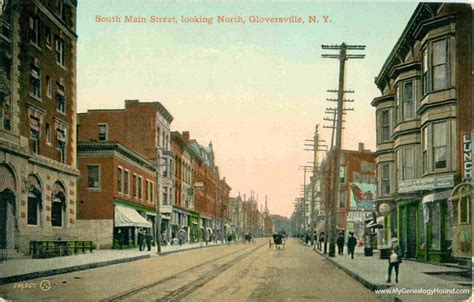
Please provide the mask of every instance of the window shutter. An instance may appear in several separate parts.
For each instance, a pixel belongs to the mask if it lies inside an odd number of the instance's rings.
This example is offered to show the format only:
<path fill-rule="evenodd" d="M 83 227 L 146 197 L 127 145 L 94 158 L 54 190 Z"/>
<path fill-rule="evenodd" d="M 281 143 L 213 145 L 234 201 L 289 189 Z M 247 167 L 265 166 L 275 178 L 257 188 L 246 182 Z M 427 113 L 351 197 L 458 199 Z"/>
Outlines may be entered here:
<path fill-rule="evenodd" d="M 381 114 L 381 111 L 377 111 L 376 114 L 376 144 L 378 144 L 382 143 L 382 139 L 381 135 L 382 131 Z"/>

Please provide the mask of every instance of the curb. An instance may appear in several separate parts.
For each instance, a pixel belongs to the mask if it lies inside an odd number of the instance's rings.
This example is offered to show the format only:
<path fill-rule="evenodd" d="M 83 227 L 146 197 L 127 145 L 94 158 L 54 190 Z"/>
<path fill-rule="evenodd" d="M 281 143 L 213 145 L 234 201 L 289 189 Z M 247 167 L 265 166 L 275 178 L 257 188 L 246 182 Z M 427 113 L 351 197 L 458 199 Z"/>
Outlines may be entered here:
<path fill-rule="evenodd" d="M 311 247 L 313 251 L 314 251 L 329 261 L 338 268 L 343 271 L 357 281 L 372 291 L 383 289 L 391 287 L 390 285 L 380 284 L 376 284 L 369 281 L 365 279 L 358 274 L 348 269 L 335 261 L 328 256 L 323 254 L 322 252 L 318 250 L 313 248 L 311 245 L 307 247 Z"/>
<path fill-rule="evenodd" d="M 98 262 L 67 267 L 50 270 L 36 272 L 18 275 L 0 278 L 0 285 L 16 282 L 28 280 L 37 278 L 50 276 L 67 273 L 71 272 L 84 270 L 117 264 L 139 260 L 149 258 L 152 256 L 150 255 L 145 255 L 141 256 L 137 256 L 129 258 L 125 258 L 108 261 Z"/>
<path fill-rule="evenodd" d="M 56 275 L 63 274 L 71 272 L 84 270 L 102 267 L 117 264 L 141 260 L 149 258 L 158 256 L 158 257 L 176 253 L 189 251 L 202 248 L 205 248 L 221 246 L 224 244 L 217 244 L 215 245 L 200 246 L 187 249 L 167 251 L 162 253 L 158 255 L 144 255 L 136 256 L 128 258 L 117 259 L 108 261 L 97 262 L 56 269 L 43 271 L 35 272 L 0 278 L 0 285 L 23 281 L 38 278 Z"/>

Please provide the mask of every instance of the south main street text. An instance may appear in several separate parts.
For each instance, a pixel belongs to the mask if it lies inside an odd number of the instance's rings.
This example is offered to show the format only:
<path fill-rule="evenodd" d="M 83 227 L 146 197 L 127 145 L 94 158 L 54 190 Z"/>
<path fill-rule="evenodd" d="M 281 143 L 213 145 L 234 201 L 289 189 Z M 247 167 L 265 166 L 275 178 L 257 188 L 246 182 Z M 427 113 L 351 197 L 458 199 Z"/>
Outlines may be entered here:
<path fill-rule="evenodd" d="M 217 24 L 244 24 L 248 23 L 253 24 L 305 24 L 306 22 L 311 24 L 326 23 L 331 23 L 330 17 L 324 15 L 322 16 L 312 15 L 305 18 L 300 16 L 280 16 L 276 17 L 268 16 L 258 16 L 254 15 L 246 17 L 238 16 L 218 16 L 214 17 L 206 16 L 182 16 L 178 17 L 174 16 L 147 16 L 149 17 L 126 15 L 128 16 L 118 16 L 120 15 L 110 16 L 96 15 L 95 20 L 96 23 L 142 23 L 165 24 L 175 24 L 179 23 L 188 24 L 206 24 L 210 25 Z"/>

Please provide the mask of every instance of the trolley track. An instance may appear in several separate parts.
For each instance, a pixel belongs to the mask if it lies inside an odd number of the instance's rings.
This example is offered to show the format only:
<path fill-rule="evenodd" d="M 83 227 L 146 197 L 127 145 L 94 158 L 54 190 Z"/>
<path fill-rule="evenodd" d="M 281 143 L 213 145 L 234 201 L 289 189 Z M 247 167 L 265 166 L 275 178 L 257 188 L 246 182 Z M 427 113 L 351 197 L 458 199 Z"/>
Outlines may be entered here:
<path fill-rule="evenodd" d="M 209 265 L 215 265 L 216 262 L 240 253 L 242 254 L 228 261 L 224 261 L 224 264 L 219 265 L 214 268 L 213 269 L 202 274 L 195 280 L 179 288 L 168 293 L 163 297 L 156 299 L 159 301 L 169 301 L 183 298 L 218 276 L 223 271 L 231 267 L 252 254 L 261 248 L 266 245 L 260 245 L 246 252 L 242 253 L 242 250 L 238 250 L 212 259 L 189 268 L 159 280 L 114 295 L 101 300 L 102 301 L 120 301 L 128 299 L 139 300 L 137 296 L 146 292 L 155 290 L 158 286 L 166 284 L 199 270 L 200 269 Z"/>

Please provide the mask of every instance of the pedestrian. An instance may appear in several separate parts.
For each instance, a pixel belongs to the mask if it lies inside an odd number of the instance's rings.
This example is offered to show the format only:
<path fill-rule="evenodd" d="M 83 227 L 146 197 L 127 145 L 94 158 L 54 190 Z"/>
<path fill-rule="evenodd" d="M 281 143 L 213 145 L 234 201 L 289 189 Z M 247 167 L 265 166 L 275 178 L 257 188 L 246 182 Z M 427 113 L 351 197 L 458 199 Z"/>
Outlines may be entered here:
<path fill-rule="evenodd" d="M 390 283 L 391 281 L 391 277 L 392 269 L 395 268 L 395 280 L 397 284 L 400 281 L 398 280 L 399 274 L 399 266 L 402 261 L 402 251 L 399 245 L 398 246 L 398 242 L 397 238 L 392 238 L 391 243 L 391 247 L 389 251 L 389 259 L 388 274 L 388 278 L 385 283 Z"/>
<path fill-rule="evenodd" d="M 122 229 L 118 229 L 117 234 L 117 238 L 119 246 L 119 247 L 122 251 L 123 247 L 123 234 L 121 230 Z"/>
<path fill-rule="evenodd" d="M 325 238 L 324 232 L 321 232 L 319 235 L 319 249 L 321 252 L 324 242 L 324 236 Z"/>
<path fill-rule="evenodd" d="M 145 238 L 146 239 L 147 249 L 149 251 L 151 251 L 151 245 L 152 237 L 150 233 L 148 231 Z"/>
<path fill-rule="evenodd" d="M 349 238 L 347 243 L 348 249 L 348 253 L 350 254 L 352 259 L 354 259 L 354 254 L 355 248 L 357 244 L 357 240 L 354 236 L 354 233 L 352 232 L 350 232 L 350 238 Z"/>
<path fill-rule="evenodd" d="M 338 255 L 341 255 L 342 257 L 343 253 L 344 241 L 344 236 L 342 232 L 340 232 L 336 242 L 338 249 Z"/>
<path fill-rule="evenodd" d="M 144 246 L 145 238 L 144 230 L 139 230 L 138 235 L 138 239 L 139 251 L 143 251 L 144 250 Z"/>

